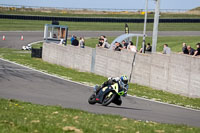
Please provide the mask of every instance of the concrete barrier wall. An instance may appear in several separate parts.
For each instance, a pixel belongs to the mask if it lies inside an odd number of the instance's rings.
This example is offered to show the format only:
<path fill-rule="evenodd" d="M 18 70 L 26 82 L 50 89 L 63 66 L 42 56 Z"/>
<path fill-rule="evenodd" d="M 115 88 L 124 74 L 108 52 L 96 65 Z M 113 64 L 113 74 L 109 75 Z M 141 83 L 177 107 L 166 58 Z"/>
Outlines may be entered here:
<path fill-rule="evenodd" d="M 195 96 L 200 97 L 200 59 L 198 58 L 192 58 L 191 61 L 191 65 L 190 63 L 191 68 L 190 71 L 191 69 L 190 74 L 189 81 L 188 85 L 189 83 L 188 87 L 189 88 L 188 90 L 188 94 L 189 92 L 190 96 Z"/>
<path fill-rule="evenodd" d="M 150 76 L 151 64 L 151 60 L 150 55 L 148 55 L 136 54 L 136 56 L 135 63 L 134 63 L 132 76 L 133 78 L 131 82 L 133 82 L 144 85 L 149 86 L 150 84 Z"/>
<path fill-rule="evenodd" d="M 169 55 L 165 55 L 161 54 L 160 55 L 156 54 L 152 54 L 151 56 L 151 60 L 150 67 L 151 65 L 150 72 L 150 86 L 157 89 L 167 90 L 168 88 L 169 65 L 170 57 Z"/>
<path fill-rule="evenodd" d="M 122 75 L 122 74 L 126 75 L 130 75 L 132 59 L 134 55 L 132 52 L 131 54 L 128 52 L 112 52 L 109 50 L 101 48 L 97 48 L 96 51 L 95 69 L 95 73 L 101 75 L 108 77 L 113 76 L 111 77 Z"/>
<path fill-rule="evenodd" d="M 104 76 L 108 77 L 112 76 L 113 77 L 123 75 L 131 76 L 131 82 L 136 83 L 147 86 L 157 89 L 166 91 L 191 97 L 200 97 L 200 58 L 196 57 L 192 57 L 187 55 L 177 54 L 164 55 L 162 54 L 141 54 L 137 53 L 135 57 L 135 61 L 133 64 L 134 53 L 126 50 L 120 52 L 116 52 L 101 48 L 95 48 L 97 49 L 87 47 L 83 49 L 78 47 L 70 46 L 60 46 L 60 45 L 44 43 L 43 50 L 43 60 L 52 63 L 68 67 L 77 69 L 81 71 L 92 72 Z M 132 69 L 132 74 L 130 73 Z"/>
<path fill-rule="evenodd" d="M 82 71 L 85 71 L 90 72 L 91 68 L 92 52 L 92 48 L 87 48 L 83 49 L 81 48 L 68 45 L 69 46 L 62 46 L 54 44 L 45 43 L 43 46 L 43 57 L 42 57 L 44 61 L 45 61 L 59 65 L 61 65 L 66 67 L 78 69 Z"/>

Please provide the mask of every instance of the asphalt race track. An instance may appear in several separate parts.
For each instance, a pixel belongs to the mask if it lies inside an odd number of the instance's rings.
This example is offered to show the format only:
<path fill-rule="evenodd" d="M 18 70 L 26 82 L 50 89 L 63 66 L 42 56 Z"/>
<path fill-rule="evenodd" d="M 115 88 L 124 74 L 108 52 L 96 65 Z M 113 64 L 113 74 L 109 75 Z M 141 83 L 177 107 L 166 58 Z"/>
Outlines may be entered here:
<path fill-rule="evenodd" d="M 200 111 L 193 110 L 155 102 L 150 101 L 128 96 L 128 97 L 122 99 L 123 101 L 122 106 L 117 106 L 113 104 L 107 107 L 102 106 L 97 104 L 95 105 L 89 105 L 87 101 L 92 92 L 92 88 L 87 86 L 57 78 L 37 71 L 8 62 L 0 59 L 0 98 L 12 99 L 16 99 L 20 100 L 34 103 L 38 104 L 51 105 L 60 105 L 67 108 L 72 108 L 79 109 L 95 113 L 106 114 L 113 114 L 135 119 L 140 120 L 145 120 L 166 123 L 183 124 L 200 127 Z"/>
<path fill-rule="evenodd" d="M 18 65 L 4 61 L 0 59 L 0 98 L 11 98 L 34 103 L 38 104 L 51 105 L 60 105 L 64 107 L 71 108 L 79 109 L 95 113 L 108 114 L 114 114 L 122 116 L 139 120 L 143 120 L 154 121 L 164 123 L 184 124 L 194 126 L 200 127 L 200 111 L 193 110 L 155 102 L 133 97 L 128 97 L 124 98 L 122 106 L 116 106 L 113 104 L 108 107 L 104 107 L 100 105 L 89 105 L 87 101 L 92 92 L 92 88 L 87 86 L 68 81 L 58 78 L 41 73 Z M 34 42 L 43 40 L 43 31 L 0 31 L 0 47 L 12 48 L 19 49 L 24 45 Z M 99 37 L 100 35 L 113 36 L 118 36 L 124 33 L 119 31 L 72 31 L 68 33 L 70 37 L 73 33 L 78 36 L 91 37 Z M 199 36 L 200 32 L 196 31 L 196 32 L 191 31 L 181 32 L 176 31 L 172 32 L 164 31 L 163 32 L 159 32 L 159 36 Z M 148 37 L 152 35 L 152 32 L 147 32 Z M 6 40 L 2 40 L 3 34 L 6 38 Z M 23 34 L 24 40 L 20 40 Z M 140 32 L 134 32 L 137 33 L 142 33 Z"/>
<path fill-rule="evenodd" d="M 26 45 L 30 43 L 43 40 L 43 31 L 0 31 L 0 47 L 13 48 L 17 49 L 21 49 L 23 45 Z M 69 37 L 73 34 L 77 35 L 79 37 L 83 36 L 84 37 L 99 37 L 100 35 L 113 36 L 118 36 L 125 33 L 122 31 L 69 31 Z M 159 36 L 200 36 L 200 31 L 160 31 L 158 32 Z M 147 32 L 147 36 L 152 36 L 152 32 Z M 6 40 L 2 40 L 3 35 L 5 36 Z M 21 36 L 23 36 L 24 40 L 21 40 Z M 143 33 L 141 32 L 133 32 L 136 33 Z"/>

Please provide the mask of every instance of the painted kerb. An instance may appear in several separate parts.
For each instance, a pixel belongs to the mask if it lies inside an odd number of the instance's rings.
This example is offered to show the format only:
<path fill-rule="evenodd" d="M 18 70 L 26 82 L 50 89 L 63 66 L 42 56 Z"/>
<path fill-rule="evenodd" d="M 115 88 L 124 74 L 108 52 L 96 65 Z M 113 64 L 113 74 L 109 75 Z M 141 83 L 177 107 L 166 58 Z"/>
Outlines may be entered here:
<path fill-rule="evenodd" d="M 83 48 L 76 47 L 68 45 L 67 46 L 63 46 L 51 43 L 44 43 L 43 48 L 42 56 L 43 60 L 52 63 L 66 67 L 73 68 L 77 69 L 81 71 L 90 72 L 104 76 L 108 77 L 113 76 L 125 75 L 130 76 L 132 69 L 132 78 L 130 82 L 152 87 L 153 88 L 170 92 L 183 95 L 190 97 L 200 97 L 200 58 L 196 57 L 192 57 L 187 55 L 177 54 L 173 53 L 169 55 L 157 54 L 143 54 L 137 53 L 133 67 L 132 66 L 134 55 L 134 53 L 124 50 L 120 52 L 116 52 L 101 48 L 91 48 L 87 47 L 83 49 Z"/>

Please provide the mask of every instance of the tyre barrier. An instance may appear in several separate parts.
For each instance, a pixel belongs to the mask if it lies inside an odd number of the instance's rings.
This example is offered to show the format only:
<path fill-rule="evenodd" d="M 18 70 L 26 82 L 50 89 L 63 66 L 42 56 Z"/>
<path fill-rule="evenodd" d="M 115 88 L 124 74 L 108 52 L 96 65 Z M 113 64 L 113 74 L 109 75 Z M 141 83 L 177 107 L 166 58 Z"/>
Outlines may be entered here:
<path fill-rule="evenodd" d="M 0 14 L 0 18 L 3 19 L 14 19 L 31 20 L 37 20 L 54 21 L 62 21 L 79 22 L 109 22 L 126 23 L 144 23 L 144 19 L 134 19 L 116 18 L 88 18 L 66 17 L 62 17 L 44 16 L 37 16 L 19 15 L 8 15 Z M 159 19 L 159 22 L 162 23 L 200 23 L 200 19 Z M 147 19 L 148 24 L 149 23 L 153 23 L 154 21 L 154 19 Z"/>

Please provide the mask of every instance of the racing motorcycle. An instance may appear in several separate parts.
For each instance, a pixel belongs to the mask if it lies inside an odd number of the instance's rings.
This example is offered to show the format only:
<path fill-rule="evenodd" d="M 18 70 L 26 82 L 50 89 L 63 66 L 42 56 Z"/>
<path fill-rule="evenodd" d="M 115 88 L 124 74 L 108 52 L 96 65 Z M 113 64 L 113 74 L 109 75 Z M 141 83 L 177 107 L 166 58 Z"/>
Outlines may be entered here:
<path fill-rule="evenodd" d="M 95 93 L 90 96 L 88 100 L 89 104 L 94 104 L 98 103 L 104 105 L 102 106 L 106 106 L 110 104 L 110 103 L 114 103 L 118 105 L 121 105 L 122 102 L 120 96 L 122 96 L 126 95 L 127 90 L 126 87 L 119 87 L 119 84 L 117 83 L 114 84 L 109 86 L 107 86 L 101 89 L 98 93 L 99 94 L 95 94 Z M 94 92 L 95 91 L 97 87 L 98 89 L 98 86 L 95 86 L 94 88 Z M 122 88 L 124 89 L 121 89 Z"/>

